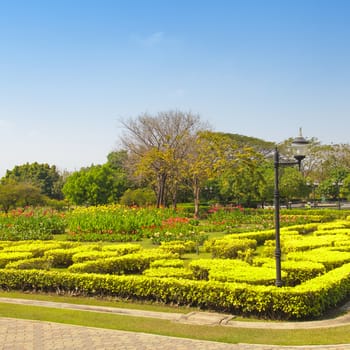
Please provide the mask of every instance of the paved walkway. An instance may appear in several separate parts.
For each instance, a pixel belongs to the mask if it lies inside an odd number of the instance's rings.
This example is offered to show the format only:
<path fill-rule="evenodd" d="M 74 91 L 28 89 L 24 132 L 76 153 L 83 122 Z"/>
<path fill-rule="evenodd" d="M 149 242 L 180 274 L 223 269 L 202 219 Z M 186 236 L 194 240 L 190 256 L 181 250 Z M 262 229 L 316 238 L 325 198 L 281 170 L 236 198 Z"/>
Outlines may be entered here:
<path fill-rule="evenodd" d="M 133 350 L 183 350 L 187 349 L 196 350 L 244 350 L 251 349 L 255 350 L 298 349 L 309 350 L 313 349 L 336 350 L 350 349 L 350 344 L 319 346 L 284 346 L 241 344 L 229 344 L 153 335 L 149 334 L 120 331 L 78 326 L 66 325 L 50 322 L 33 321 L 8 318 L 0 318 L 0 349 L 5 350 L 100 350 L 104 349 Z M 185 315 L 176 313 L 165 313 L 107 307 L 102 307 L 19 299 L 0 298 L 0 303 L 10 303 L 81 310 L 96 312 L 106 312 L 141 317 L 148 317 L 166 319 L 185 324 L 214 325 L 221 325 L 225 327 L 240 327 L 288 329 L 333 327 L 350 324 L 350 305 L 346 305 L 347 314 L 332 320 L 305 322 L 278 322 L 274 323 L 256 322 L 240 322 L 232 320 L 232 315 L 226 315 L 214 313 L 198 312 L 193 312 Z"/>

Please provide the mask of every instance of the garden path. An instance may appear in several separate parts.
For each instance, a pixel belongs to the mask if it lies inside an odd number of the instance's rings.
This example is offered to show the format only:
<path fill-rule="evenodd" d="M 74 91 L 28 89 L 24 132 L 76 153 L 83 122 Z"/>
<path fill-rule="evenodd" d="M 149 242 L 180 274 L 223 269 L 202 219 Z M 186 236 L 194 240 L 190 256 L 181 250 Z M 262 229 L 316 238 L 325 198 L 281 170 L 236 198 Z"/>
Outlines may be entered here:
<path fill-rule="evenodd" d="M 350 344 L 319 346 L 284 346 L 241 344 L 229 344 L 206 341 L 161 336 L 142 333 L 138 333 L 78 326 L 74 326 L 48 322 L 25 320 L 10 318 L 0 318 L 0 350 L 47 350 L 90 350 L 107 349 L 130 350 L 183 350 L 187 349 L 196 350 L 272 350 L 281 349 L 286 350 L 295 349 L 310 350 L 314 349 L 337 350 L 350 349 Z M 192 312 L 188 314 L 166 313 L 105 307 L 92 306 L 20 299 L 0 298 L 0 303 L 13 303 L 27 305 L 74 309 L 95 312 L 106 312 L 141 317 L 148 317 L 165 319 L 177 322 L 205 325 L 217 325 L 237 327 L 272 328 L 288 329 L 333 327 L 350 324 L 350 303 L 344 306 L 345 315 L 333 319 L 307 322 L 243 322 L 235 321 L 232 315 L 224 315 L 215 313 L 199 312 Z"/>

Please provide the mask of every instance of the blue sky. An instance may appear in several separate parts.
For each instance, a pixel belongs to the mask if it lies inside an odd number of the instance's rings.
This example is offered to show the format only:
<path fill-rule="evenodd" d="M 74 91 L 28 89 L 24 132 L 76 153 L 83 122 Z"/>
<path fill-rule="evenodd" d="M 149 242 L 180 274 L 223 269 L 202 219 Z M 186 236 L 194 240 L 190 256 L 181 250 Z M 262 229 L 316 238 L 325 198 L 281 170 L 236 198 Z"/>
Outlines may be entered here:
<path fill-rule="evenodd" d="M 277 142 L 297 135 L 299 127 L 303 127 L 304 136 L 317 138 L 324 144 L 350 142 L 350 1 L 334 0 L 92 0 L 0 0 L 0 176 L 13 166 L 35 161 L 57 165 L 62 170 L 77 170 L 84 166 L 104 163 L 109 152 L 119 147 L 118 140 L 122 130 L 118 120 L 137 116 L 145 112 L 153 113 L 174 109 L 198 113 L 203 121 L 208 121 L 214 130 L 251 136 Z"/>

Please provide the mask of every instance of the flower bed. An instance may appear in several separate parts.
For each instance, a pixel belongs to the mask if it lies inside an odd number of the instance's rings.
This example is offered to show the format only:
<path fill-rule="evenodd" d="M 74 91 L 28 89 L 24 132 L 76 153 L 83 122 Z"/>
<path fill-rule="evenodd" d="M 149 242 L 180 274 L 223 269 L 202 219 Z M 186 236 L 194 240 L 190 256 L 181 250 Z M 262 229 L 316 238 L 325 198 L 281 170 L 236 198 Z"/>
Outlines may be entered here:
<path fill-rule="evenodd" d="M 47 240 L 52 239 L 53 235 L 56 234 L 64 233 L 66 226 L 65 215 L 62 213 L 55 210 L 43 208 L 34 208 L 28 207 L 23 209 L 19 208 L 10 212 L 7 214 L 4 213 L 0 214 L 0 240 L 27 240 L 36 239 Z"/>

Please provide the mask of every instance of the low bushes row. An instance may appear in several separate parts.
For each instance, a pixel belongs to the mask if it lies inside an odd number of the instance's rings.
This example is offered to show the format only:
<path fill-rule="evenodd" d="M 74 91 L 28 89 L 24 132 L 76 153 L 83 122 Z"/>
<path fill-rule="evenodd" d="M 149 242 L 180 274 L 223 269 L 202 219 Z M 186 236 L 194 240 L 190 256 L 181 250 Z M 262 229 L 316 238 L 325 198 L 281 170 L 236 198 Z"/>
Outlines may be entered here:
<path fill-rule="evenodd" d="M 6 269 L 10 269 L 29 270 L 33 269 L 42 270 L 51 270 L 49 269 L 53 266 L 53 262 L 51 259 L 44 257 L 40 257 L 38 258 L 22 259 L 11 262 L 6 264 Z"/>
<path fill-rule="evenodd" d="M 134 253 L 125 255 L 118 257 L 103 258 L 91 261 L 87 261 L 79 263 L 75 263 L 68 267 L 68 271 L 73 272 L 82 272 L 106 274 L 125 274 L 140 273 L 149 267 L 151 262 L 155 260 L 170 258 L 168 259 L 178 258 L 178 254 L 166 253 L 159 250 L 151 250 L 138 253 Z"/>
<path fill-rule="evenodd" d="M 193 279 L 193 275 L 192 272 L 187 269 L 183 267 L 176 268 L 174 267 L 159 267 L 155 268 L 150 268 L 143 271 L 143 275 L 149 277 L 154 277 L 165 278 L 174 277 L 184 279 Z"/>
<path fill-rule="evenodd" d="M 298 252 L 292 252 L 287 255 L 287 259 L 295 261 L 301 260 L 304 261 L 317 262 L 322 263 L 325 267 L 327 271 L 334 269 L 342 265 L 350 262 L 350 252 L 343 251 L 333 250 L 329 248 L 319 248 L 317 249 L 313 249 L 308 251 Z"/>
<path fill-rule="evenodd" d="M 341 243 L 341 245 L 346 245 L 344 244 L 350 245 L 350 236 L 342 234 L 343 235 L 332 235 L 327 234 L 327 235 L 312 236 L 304 237 L 299 238 L 301 239 L 296 239 L 296 237 L 289 238 L 285 237 L 282 238 L 282 243 L 285 253 L 297 251 L 305 251 L 318 248 L 325 247 L 331 247 L 337 245 L 337 243 Z"/>
<path fill-rule="evenodd" d="M 30 252 L 9 252 L 5 253 L 0 253 L 0 268 L 4 268 L 8 263 L 19 260 L 28 259 L 33 258 L 33 254 Z"/>
<path fill-rule="evenodd" d="M 154 300 L 165 303 L 173 303 L 196 306 L 206 309 L 229 312 L 236 314 L 254 315 L 278 319 L 308 319 L 321 316 L 328 309 L 337 305 L 350 295 L 350 263 L 321 276 L 295 287 L 280 288 L 269 286 L 258 286 L 236 283 L 223 283 L 215 281 L 197 281 L 175 278 L 153 278 L 142 276 L 123 276 L 92 274 L 68 273 L 54 271 L 22 270 L 0 270 L 0 286 L 4 288 L 26 290 L 56 291 L 92 295 L 105 295 L 144 300 Z"/>
<path fill-rule="evenodd" d="M 238 258 L 239 254 L 249 249 L 254 250 L 257 246 L 257 241 L 252 239 L 244 238 L 236 238 L 235 235 L 230 235 L 223 238 L 217 239 L 211 239 L 205 242 L 204 247 L 207 252 L 211 252 L 213 258 L 228 258 L 233 259 Z"/>
<path fill-rule="evenodd" d="M 272 259 L 262 259 L 256 263 L 253 262 L 253 266 L 242 261 L 223 259 L 198 259 L 190 263 L 189 267 L 193 274 L 193 278 L 199 280 L 213 280 L 225 282 L 242 282 L 251 284 L 270 285 L 274 285 L 276 276 L 275 273 L 275 261 Z M 282 261 L 282 279 L 285 286 L 295 286 L 326 273 L 326 269 L 324 265 L 320 263 L 307 261 Z"/>
<path fill-rule="evenodd" d="M 72 258 L 72 263 L 79 263 L 92 260 L 102 259 L 114 257 L 121 256 L 141 251 L 141 246 L 137 244 L 122 244 L 120 245 L 113 245 L 101 246 L 101 250 L 85 251 L 80 251 L 75 253 Z"/>

